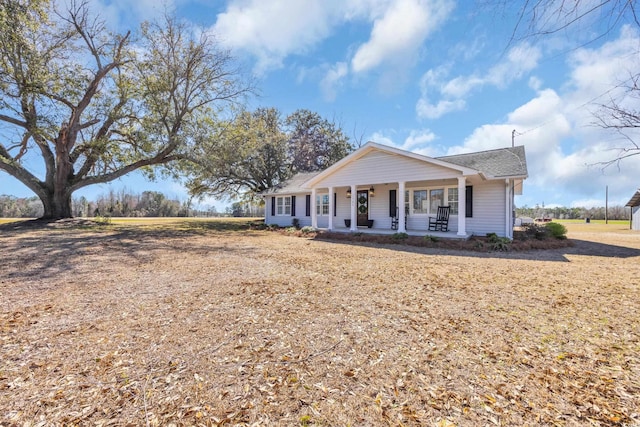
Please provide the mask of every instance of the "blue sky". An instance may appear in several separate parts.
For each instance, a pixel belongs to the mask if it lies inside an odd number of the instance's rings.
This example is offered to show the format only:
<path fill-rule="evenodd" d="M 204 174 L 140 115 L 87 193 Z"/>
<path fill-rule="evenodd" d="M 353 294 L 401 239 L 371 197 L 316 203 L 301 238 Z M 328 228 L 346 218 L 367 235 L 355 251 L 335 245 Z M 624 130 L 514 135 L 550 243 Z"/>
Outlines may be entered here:
<path fill-rule="evenodd" d="M 631 108 L 640 109 L 639 101 L 626 98 L 619 86 L 629 83 L 630 72 L 638 70 L 640 41 L 638 26 L 623 23 L 602 38 L 592 41 L 600 33 L 596 22 L 582 21 L 574 30 L 551 36 L 510 40 L 519 10 L 482 5 L 488 2 L 444 0 L 174 0 L 167 3 L 181 17 L 214 34 L 256 78 L 260 96 L 250 100 L 250 107 L 276 107 L 285 115 L 304 107 L 340 123 L 350 136 L 394 146 L 431 156 L 438 156 L 511 146 L 514 129 L 516 145 L 525 145 L 529 171 L 522 196 L 517 196 L 516 205 L 604 206 L 607 185 L 610 205 L 625 204 L 640 185 L 640 155 L 603 170 L 595 164 L 616 156 L 615 147 L 630 146 L 620 135 L 604 131 L 594 124 L 598 105 L 614 99 Z M 90 0 L 90 6 L 116 30 L 135 29 L 141 20 L 152 19 L 165 9 L 155 0 Z M 137 193 L 149 188 L 183 200 L 188 197 L 180 183 L 160 181 L 151 183 L 134 174 L 113 183 L 89 187 L 74 194 L 92 197 L 123 186 Z M 24 186 L 4 173 L 0 173 L 0 193 L 21 196 L 32 195 Z M 204 201 L 221 209 L 226 202 Z"/>

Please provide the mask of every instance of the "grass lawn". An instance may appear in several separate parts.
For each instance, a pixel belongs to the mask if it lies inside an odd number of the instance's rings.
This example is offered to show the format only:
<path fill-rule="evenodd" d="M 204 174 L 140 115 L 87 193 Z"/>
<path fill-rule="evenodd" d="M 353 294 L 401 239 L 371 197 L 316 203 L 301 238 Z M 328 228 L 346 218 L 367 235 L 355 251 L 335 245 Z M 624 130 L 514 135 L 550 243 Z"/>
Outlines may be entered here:
<path fill-rule="evenodd" d="M 490 425 L 631 426 L 640 424 L 640 235 L 618 224 L 566 223 L 573 246 L 548 250 L 496 253 L 295 237 L 282 233 L 250 229 L 244 221 L 197 220 L 119 221 L 102 226 L 75 224 L 20 228 L 4 226 L 0 232 L 0 425 L 184 425 L 463 426 Z"/>

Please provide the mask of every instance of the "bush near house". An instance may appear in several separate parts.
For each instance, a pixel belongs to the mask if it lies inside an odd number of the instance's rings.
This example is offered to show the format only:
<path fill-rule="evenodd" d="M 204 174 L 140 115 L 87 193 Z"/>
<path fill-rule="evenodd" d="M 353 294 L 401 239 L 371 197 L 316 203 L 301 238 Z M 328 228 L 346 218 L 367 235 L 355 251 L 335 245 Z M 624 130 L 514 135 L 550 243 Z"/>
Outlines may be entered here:
<path fill-rule="evenodd" d="M 486 236 L 473 236 L 467 240 L 439 238 L 433 238 L 433 236 L 410 236 L 405 233 L 398 233 L 390 235 L 378 235 L 359 233 L 343 233 L 320 231 L 315 233 L 295 234 L 300 236 L 333 241 L 359 242 L 373 244 L 402 244 L 412 246 L 440 249 L 459 250 L 482 252 L 492 252 L 521 251 L 551 249 L 573 246 L 573 242 L 567 239 L 555 238 L 541 226 L 543 230 L 529 231 L 538 237 L 533 238 L 521 231 L 514 236 L 514 240 L 497 236 L 493 233 Z"/>

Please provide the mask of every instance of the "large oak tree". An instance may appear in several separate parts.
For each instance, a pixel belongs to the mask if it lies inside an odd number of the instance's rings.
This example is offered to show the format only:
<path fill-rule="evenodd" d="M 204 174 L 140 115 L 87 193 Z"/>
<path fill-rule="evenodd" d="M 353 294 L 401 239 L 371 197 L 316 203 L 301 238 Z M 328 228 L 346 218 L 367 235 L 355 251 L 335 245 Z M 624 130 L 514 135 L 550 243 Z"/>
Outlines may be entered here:
<path fill-rule="evenodd" d="M 176 162 L 193 160 L 191 155 L 222 107 L 241 100 L 252 89 L 235 67 L 229 52 L 220 48 L 210 37 L 169 16 L 160 23 L 143 23 L 136 40 L 131 33 L 117 34 L 109 32 L 102 22 L 92 17 L 86 2 L 74 3 L 64 11 L 56 10 L 54 0 L 0 0 L 0 170 L 13 176 L 33 191 L 43 201 L 45 218 L 71 218 L 71 198 L 74 191 L 89 185 L 108 182 L 140 168 L 152 176 L 154 166 L 172 167 Z M 36 158 L 41 165 L 28 170 L 26 163 L 32 164 Z"/>
<path fill-rule="evenodd" d="M 197 164 L 188 165 L 185 172 L 189 177 L 188 187 L 191 194 L 196 197 L 209 196 L 251 199 L 263 191 L 276 186 L 299 172 L 314 172 L 323 170 L 332 165 L 353 151 L 353 147 L 346 135 L 338 124 L 321 117 L 318 113 L 303 109 L 298 110 L 283 118 L 276 108 L 260 108 L 252 112 L 242 110 L 231 120 L 216 122 L 217 127 L 208 127 L 214 132 L 209 135 L 200 135 L 203 139 L 198 147 L 196 156 L 199 160 Z"/>

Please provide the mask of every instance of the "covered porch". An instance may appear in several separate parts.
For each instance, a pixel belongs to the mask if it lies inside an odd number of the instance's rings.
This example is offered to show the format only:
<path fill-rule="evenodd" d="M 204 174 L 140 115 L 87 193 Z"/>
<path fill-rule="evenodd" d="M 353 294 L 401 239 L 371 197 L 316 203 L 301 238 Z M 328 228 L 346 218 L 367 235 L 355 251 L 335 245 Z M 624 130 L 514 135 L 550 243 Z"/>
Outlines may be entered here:
<path fill-rule="evenodd" d="M 453 178 L 432 180 L 406 181 L 383 183 L 352 184 L 348 186 L 324 187 L 312 187 L 310 200 L 311 226 L 320 229 L 338 232 L 358 232 L 370 234 L 385 234 L 406 233 L 413 236 L 425 236 L 430 235 L 436 237 L 465 239 L 469 237 L 466 231 L 466 200 L 468 179 L 463 175 Z M 435 218 L 438 206 L 451 206 L 451 215 L 448 220 L 448 228 L 444 230 L 429 230 L 429 220 Z"/>

